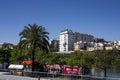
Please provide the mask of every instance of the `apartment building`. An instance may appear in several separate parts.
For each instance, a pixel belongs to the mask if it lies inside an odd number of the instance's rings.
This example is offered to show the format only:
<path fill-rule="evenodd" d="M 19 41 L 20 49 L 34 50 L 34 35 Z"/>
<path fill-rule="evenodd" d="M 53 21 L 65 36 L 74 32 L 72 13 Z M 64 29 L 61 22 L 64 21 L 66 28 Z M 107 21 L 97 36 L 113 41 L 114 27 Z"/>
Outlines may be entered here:
<path fill-rule="evenodd" d="M 51 39 L 53 40 L 50 40 L 50 51 L 54 52 L 58 52 L 59 50 L 59 40 L 55 39 Z"/>
<path fill-rule="evenodd" d="M 67 51 L 72 51 L 73 49 L 73 45 L 75 41 L 74 32 L 73 34 L 72 30 L 69 30 L 67 29 L 60 32 L 60 36 L 59 40 L 60 38 L 59 42 L 60 40 L 59 46 L 59 50 L 60 52 Z"/>
<path fill-rule="evenodd" d="M 60 52 L 67 51 L 65 52 L 69 51 L 73 51 L 74 47 L 74 43 L 75 43 L 79 41 L 90 42 L 94 40 L 94 36 L 86 34 L 82 34 L 78 32 L 74 32 L 71 30 L 65 29 L 67 30 L 62 30 L 60 33 L 59 42 L 60 40 L 59 46 L 59 50 Z"/>
<path fill-rule="evenodd" d="M 0 43 L 0 48 L 4 49 L 8 48 L 13 49 L 14 45 L 10 43 Z"/>
<path fill-rule="evenodd" d="M 88 34 L 84 34 L 77 32 L 74 33 L 75 37 L 75 42 L 81 41 L 86 42 L 93 42 L 94 38 L 94 36 Z"/>

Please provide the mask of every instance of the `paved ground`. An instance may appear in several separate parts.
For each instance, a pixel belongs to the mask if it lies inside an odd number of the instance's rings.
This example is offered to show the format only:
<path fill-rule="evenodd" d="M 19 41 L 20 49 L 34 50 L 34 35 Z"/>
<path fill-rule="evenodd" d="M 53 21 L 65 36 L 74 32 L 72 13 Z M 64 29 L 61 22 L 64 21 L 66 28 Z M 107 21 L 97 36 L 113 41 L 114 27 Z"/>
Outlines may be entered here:
<path fill-rule="evenodd" d="M 5 75 L 8 74 L 4 72 L 0 72 L 0 80 L 39 80 L 38 78 L 26 77 L 19 76 L 9 75 Z M 49 79 L 48 79 L 40 78 L 40 80 L 51 80 Z"/>

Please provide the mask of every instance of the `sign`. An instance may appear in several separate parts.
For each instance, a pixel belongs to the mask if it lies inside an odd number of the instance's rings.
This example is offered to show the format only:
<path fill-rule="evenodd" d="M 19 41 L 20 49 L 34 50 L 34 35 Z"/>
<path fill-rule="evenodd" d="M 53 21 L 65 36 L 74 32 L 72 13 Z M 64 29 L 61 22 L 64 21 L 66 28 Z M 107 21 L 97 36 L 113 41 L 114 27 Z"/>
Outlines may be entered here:
<path fill-rule="evenodd" d="M 78 67 L 74 67 L 73 65 L 73 67 L 71 66 L 65 65 L 64 68 L 63 72 L 64 70 L 64 74 L 74 74 L 78 75 L 79 73 L 79 68 Z"/>

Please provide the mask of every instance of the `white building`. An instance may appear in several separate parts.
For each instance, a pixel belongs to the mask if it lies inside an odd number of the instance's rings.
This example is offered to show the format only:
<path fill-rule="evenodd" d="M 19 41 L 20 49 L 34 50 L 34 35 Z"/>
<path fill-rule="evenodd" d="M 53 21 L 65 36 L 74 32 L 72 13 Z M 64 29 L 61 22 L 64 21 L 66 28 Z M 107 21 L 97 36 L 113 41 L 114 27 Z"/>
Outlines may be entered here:
<path fill-rule="evenodd" d="M 62 52 L 67 51 L 65 52 L 72 51 L 73 51 L 74 47 L 73 49 L 74 46 L 74 43 L 81 41 L 85 42 L 83 41 L 89 42 L 93 41 L 94 37 L 92 35 L 77 33 L 79 32 L 74 32 L 71 30 L 66 29 L 66 30 L 61 31 L 60 36 L 59 40 L 60 38 L 59 42 L 60 40 L 59 47 L 59 51 Z"/>
<path fill-rule="evenodd" d="M 69 29 L 61 31 L 60 35 L 60 39 L 59 50 L 60 52 L 67 51 L 72 51 L 73 49 L 73 45 L 75 41 L 73 40 L 75 40 L 74 37 L 74 32 L 73 34 L 72 30 L 67 30 Z"/>

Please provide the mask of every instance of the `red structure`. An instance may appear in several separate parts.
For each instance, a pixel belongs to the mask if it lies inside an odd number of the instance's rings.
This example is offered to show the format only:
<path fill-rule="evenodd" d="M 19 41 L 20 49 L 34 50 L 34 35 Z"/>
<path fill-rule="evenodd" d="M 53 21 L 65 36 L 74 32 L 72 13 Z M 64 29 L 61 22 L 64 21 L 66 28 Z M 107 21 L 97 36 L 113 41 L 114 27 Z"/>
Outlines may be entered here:
<path fill-rule="evenodd" d="M 63 70 L 64 74 L 74 74 L 78 75 L 79 73 L 79 68 L 77 66 L 73 66 L 73 67 L 68 65 L 64 65 Z"/>
<path fill-rule="evenodd" d="M 52 74 L 60 73 L 61 69 L 59 64 L 48 65 L 48 63 L 45 67 L 46 71 Z"/>
<path fill-rule="evenodd" d="M 32 61 L 23 61 L 22 64 L 25 65 L 32 65 Z"/>

